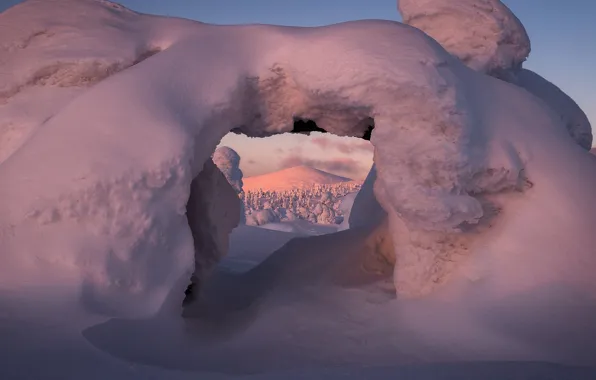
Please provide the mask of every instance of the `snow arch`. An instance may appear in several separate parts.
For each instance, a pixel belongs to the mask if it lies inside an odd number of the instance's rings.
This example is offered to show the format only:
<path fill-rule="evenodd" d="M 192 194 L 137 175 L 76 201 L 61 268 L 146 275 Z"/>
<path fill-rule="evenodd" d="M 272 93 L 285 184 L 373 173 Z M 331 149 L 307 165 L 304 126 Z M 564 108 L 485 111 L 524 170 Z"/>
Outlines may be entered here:
<path fill-rule="evenodd" d="M 77 293 L 80 288 L 88 305 L 107 314 L 143 316 L 158 311 L 170 293 L 174 304 L 181 304 L 182 292 L 193 269 L 193 241 L 186 214 L 192 181 L 209 171 L 210 157 L 221 138 L 230 131 L 261 137 L 291 131 L 296 118 L 311 120 L 330 133 L 360 137 L 370 133 L 370 120 L 376 126 L 370 137 L 375 149 L 376 180 L 373 192 L 389 218 L 389 228 L 396 253 L 395 280 L 397 292 L 405 296 L 426 295 L 448 279 L 481 231 L 490 224 L 496 208 L 486 194 L 523 190 L 527 184 L 524 171 L 528 158 L 541 153 L 527 138 L 538 133 L 554 140 L 567 138 L 565 128 L 540 101 L 524 91 L 471 70 L 419 30 L 391 21 L 358 21 L 317 28 L 298 28 L 267 26 L 217 26 L 188 21 L 144 16 L 119 8 L 105 9 L 109 2 L 61 0 L 86 17 L 76 19 L 47 10 L 53 19 L 29 20 L 28 7 L 49 8 L 45 1 L 31 0 L 5 13 L 1 24 L 18 21 L 31 27 L 26 42 L 38 37 L 36 28 L 47 28 L 45 43 L 3 47 L 9 63 L 39 54 L 34 72 L 58 65 L 65 70 L 50 71 L 43 81 L 16 83 L 3 111 L 9 112 L 19 96 L 33 102 L 40 85 L 55 84 L 43 89 L 61 94 L 65 86 L 75 87 L 67 100 L 54 106 L 43 119 L 34 122 L 29 135 L 0 166 L 0 250 L 3 254 L 0 276 L 5 283 L 21 283 L 24 276 L 41 286 L 52 276 Z M 121 61 L 148 46 L 158 53 L 91 86 L 75 67 Z M 89 55 L 88 46 L 106 46 L 116 32 L 119 43 L 99 56 Z M 44 55 L 52 42 L 68 41 L 69 50 Z M 223 225 L 217 214 L 207 224 Z M 96 8 L 101 9 L 101 18 L 94 18 Z M 113 28 L 105 29 L 106 16 Z M 531 119 L 540 118 L 539 129 Z"/>

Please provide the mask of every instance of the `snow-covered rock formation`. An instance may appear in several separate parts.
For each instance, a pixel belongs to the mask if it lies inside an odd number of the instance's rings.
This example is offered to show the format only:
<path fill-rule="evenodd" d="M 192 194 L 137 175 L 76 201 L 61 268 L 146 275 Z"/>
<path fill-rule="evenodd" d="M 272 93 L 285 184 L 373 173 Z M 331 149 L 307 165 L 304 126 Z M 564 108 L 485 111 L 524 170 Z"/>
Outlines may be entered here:
<path fill-rule="evenodd" d="M 374 194 L 389 219 L 387 226 L 395 252 L 394 288 L 401 297 L 425 296 L 448 282 L 484 280 L 502 294 L 562 281 L 595 295 L 593 273 L 596 257 L 587 247 L 596 247 L 596 206 L 591 200 L 596 189 L 595 160 L 570 139 L 560 115 L 528 91 L 484 74 L 517 65 L 528 54 L 520 31 L 502 35 L 486 54 L 469 53 L 468 67 L 420 30 L 391 21 L 356 21 L 318 28 L 290 28 L 256 25 L 222 27 L 184 20 L 141 15 L 104 0 L 30 0 L 0 14 L 0 70 L 2 74 L 0 114 L 3 160 L 0 166 L 0 275 L 2 287 L 20 287 L 59 283 L 108 315 L 149 315 L 156 312 L 170 293 L 181 294 L 180 282 L 192 273 L 196 247 L 186 211 L 193 180 L 200 178 L 219 140 L 230 131 L 260 137 L 291 131 L 295 117 L 310 120 L 332 134 L 362 137 L 368 130 L 367 119 L 374 118 L 375 175 Z M 509 19 L 501 14 L 490 25 L 509 25 Z M 481 23 L 474 24 L 481 36 L 487 33 Z M 210 221 L 192 222 L 205 228 Z M 213 223 L 224 223 L 213 215 Z M 56 12 L 66 6 L 70 12 Z"/>

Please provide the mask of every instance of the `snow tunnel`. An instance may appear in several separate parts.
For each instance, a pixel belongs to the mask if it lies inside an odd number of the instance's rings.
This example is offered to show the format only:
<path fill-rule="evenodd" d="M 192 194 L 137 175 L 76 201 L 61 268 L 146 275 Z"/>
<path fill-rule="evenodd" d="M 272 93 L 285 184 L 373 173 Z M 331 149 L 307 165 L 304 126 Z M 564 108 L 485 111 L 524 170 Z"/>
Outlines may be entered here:
<path fill-rule="evenodd" d="M 357 21 L 316 28 L 296 28 L 256 25 L 222 27 L 195 22 L 148 17 L 101 2 L 63 0 L 82 18 L 39 19 L 52 33 L 15 27 L 23 44 L 3 50 L 5 72 L 14 72 L 1 90 L 4 115 L 22 114 L 18 98 L 25 104 L 51 98 L 44 110 L 24 116 L 10 132 L 16 140 L 0 165 L 0 250 L 3 254 L 0 276 L 5 283 L 43 287 L 47 283 L 61 283 L 93 310 L 109 315 L 144 316 L 153 314 L 169 305 L 179 310 L 191 275 L 198 281 L 226 250 L 225 237 L 237 222 L 237 199 L 210 159 L 219 141 L 230 131 L 255 138 L 304 129 L 295 120 L 313 121 L 317 127 L 335 135 L 369 138 L 374 148 L 374 166 L 361 199 L 378 204 L 384 211 L 395 259 L 393 281 L 398 297 L 425 296 L 445 284 L 480 242 L 486 243 L 489 231 L 499 224 L 499 195 L 524 192 L 530 187 L 528 161 L 549 158 L 534 136 L 543 136 L 542 141 L 572 141 L 560 119 L 545 103 L 522 89 L 469 68 L 420 30 L 392 21 Z M 28 7 L 46 7 L 42 1 L 27 1 L 6 13 L 7 23 L 27 25 Z M 55 45 L 30 43 L 44 37 L 70 49 L 43 54 Z M 39 53 L 28 67 L 20 64 L 33 50 Z M 542 172 L 539 168 L 531 173 L 538 178 Z"/>

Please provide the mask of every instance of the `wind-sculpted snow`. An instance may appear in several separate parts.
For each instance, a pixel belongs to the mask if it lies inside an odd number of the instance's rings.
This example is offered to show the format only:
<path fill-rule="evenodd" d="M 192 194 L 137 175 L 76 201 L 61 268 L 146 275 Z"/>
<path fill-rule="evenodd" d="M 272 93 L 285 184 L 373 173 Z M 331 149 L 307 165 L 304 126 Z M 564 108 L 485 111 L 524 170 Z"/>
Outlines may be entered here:
<path fill-rule="evenodd" d="M 166 41 L 148 39 L 143 35 L 150 31 L 138 14 L 113 3 L 93 3 L 88 0 L 79 2 L 71 1 L 67 6 L 72 17 L 60 20 L 52 16 L 56 8 L 66 6 L 63 1 L 29 0 L 2 12 L 0 28 L 0 133 L 5 136 L 0 137 L 0 162 L 7 158 L 23 144 L 39 125 L 50 118 L 66 104 L 85 89 L 124 69 L 140 62 L 167 46 Z M 99 41 L 110 41 L 110 43 L 96 43 Z M 52 88 L 51 94 L 48 94 L 47 88 Z M 79 33 L 83 28 L 87 33 Z"/>
<path fill-rule="evenodd" d="M 570 136 L 583 148 L 587 150 L 591 150 L 593 138 L 591 125 L 586 115 L 577 104 L 577 103 L 555 85 L 550 82 L 539 75 L 526 69 L 513 72 L 509 77 L 509 81 L 525 89 L 545 102 L 551 109 L 559 114 L 561 119 L 567 128 Z"/>
<path fill-rule="evenodd" d="M 1 72 L 17 71 L 3 82 L 3 122 L 14 123 L 36 103 L 23 110 L 14 103 L 39 88 L 65 96 L 60 85 L 75 86 L 77 90 L 29 120 L 27 138 L 8 143 L 13 152 L 0 166 L 0 278 L 5 287 L 42 286 L 52 280 L 73 291 L 82 289 L 87 303 L 109 315 L 145 315 L 155 313 L 169 294 L 182 294 L 181 281 L 192 273 L 195 248 L 186 213 L 193 180 L 200 174 L 222 137 L 230 131 L 257 137 L 292 131 L 295 118 L 310 120 L 332 134 L 362 137 L 368 130 L 368 120 L 375 119 L 371 138 L 377 175 L 373 193 L 387 214 L 390 239 L 395 248 L 395 288 L 400 296 L 423 296 L 453 278 L 462 279 L 461 266 L 477 256 L 503 261 L 502 271 L 490 272 L 496 279 L 511 278 L 506 258 L 535 257 L 538 251 L 545 266 L 526 280 L 527 284 L 564 280 L 593 286 L 586 275 L 596 259 L 583 248 L 596 246 L 594 234 L 583 227 L 596 225 L 596 213 L 585 195 L 594 193 L 593 159 L 571 144 L 561 118 L 539 99 L 524 90 L 469 69 L 424 33 L 399 23 L 387 21 L 357 21 L 316 28 L 295 28 L 257 25 L 217 26 L 176 19 L 144 16 L 95 0 L 28 1 L 0 15 L 0 25 L 20 33 L 1 33 L 7 55 L 2 55 Z M 567 215 L 565 226 L 580 225 L 561 237 L 556 228 L 532 227 L 524 234 L 510 228 L 531 215 L 560 220 L 559 204 L 578 212 Z M 89 78 L 89 70 L 52 71 L 51 80 L 32 81 L 40 70 L 59 62 L 105 62 Z M 508 213 L 510 199 L 523 199 L 522 215 Z M 475 279 L 486 275 L 480 263 L 464 274 Z M 24 42 L 41 28 L 55 32 Z M 577 259 L 557 262 L 563 250 Z M 574 193 L 555 202 L 544 196 Z M 584 174 L 567 179 L 569 167 Z M 499 249 L 502 243 L 514 248 L 504 253 Z M 545 167 L 552 157 L 564 157 Z M 115 63 L 120 71 L 105 69 Z M 67 6 L 73 12 L 57 12 Z M 502 224 L 506 214 L 512 221 Z"/>
<path fill-rule="evenodd" d="M 493 73 L 519 67 L 527 58 L 530 52 L 530 41 L 525 29 L 519 19 L 499 0 L 398 0 L 398 7 L 405 23 L 420 29 L 438 41 L 445 49 L 459 58 L 470 67 L 476 70 L 489 73 Z"/>

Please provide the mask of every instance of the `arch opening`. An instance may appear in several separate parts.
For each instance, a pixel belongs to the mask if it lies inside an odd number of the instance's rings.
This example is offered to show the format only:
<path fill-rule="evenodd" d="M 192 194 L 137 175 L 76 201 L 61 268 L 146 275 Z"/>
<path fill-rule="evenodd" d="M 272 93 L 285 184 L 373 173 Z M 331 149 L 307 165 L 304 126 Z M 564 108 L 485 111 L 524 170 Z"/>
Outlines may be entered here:
<path fill-rule="evenodd" d="M 224 138 L 213 156 L 193 181 L 187 212 L 195 246 L 195 272 L 185 293 L 184 306 L 190 306 L 203 289 L 203 285 L 221 258 L 221 266 L 235 265 L 237 271 L 238 261 L 243 268 L 247 261 L 256 265 L 293 238 L 300 237 L 305 238 L 338 233 L 348 228 L 349 211 L 356 195 L 369 171 L 372 164 L 373 145 L 359 137 L 336 136 L 317 126 L 315 121 L 296 118 L 290 131 L 263 138 L 250 138 L 240 131 L 233 131 Z M 216 218 L 209 210 L 210 205 L 219 203 L 221 211 L 222 195 L 232 188 L 237 188 L 239 183 L 241 188 L 236 194 L 240 200 L 241 215 L 238 226 L 229 226 L 222 234 L 231 234 L 227 245 L 214 229 L 203 228 Z M 366 259 L 382 271 L 385 278 L 392 273 L 392 261 L 384 258 L 392 248 L 388 245 L 386 225 L 380 233 L 376 225 L 365 233 L 371 236 L 367 244 L 373 246 L 377 259 Z M 230 178 L 230 162 L 220 163 L 219 149 L 231 150 L 226 145 L 237 147 L 242 153 L 234 164 L 248 175 L 238 178 Z M 221 188 L 217 191 L 205 191 L 205 187 L 196 184 L 212 181 L 213 161 L 227 179 L 226 189 Z M 251 247 L 241 240 L 246 233 L 256 234 L 264 238 Z M 250 155 L 250 149 L 257 152 L 268 151 L 269 157 Z M 357 269 L 350 276 L 372 278 L 370 274 L 359 274 Z M 259 167 L 268 162 L 276 162 L 277 166 Z M 237 199 L 228 195 L 226 203 L 231 204 Z M 185 314 L 196 317 L 196 310 Z M 204 221 L 199 223 L 198 212 Z M 355 268 L 363 267 L 355 263 Z"/>

